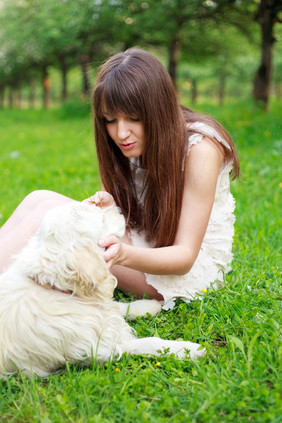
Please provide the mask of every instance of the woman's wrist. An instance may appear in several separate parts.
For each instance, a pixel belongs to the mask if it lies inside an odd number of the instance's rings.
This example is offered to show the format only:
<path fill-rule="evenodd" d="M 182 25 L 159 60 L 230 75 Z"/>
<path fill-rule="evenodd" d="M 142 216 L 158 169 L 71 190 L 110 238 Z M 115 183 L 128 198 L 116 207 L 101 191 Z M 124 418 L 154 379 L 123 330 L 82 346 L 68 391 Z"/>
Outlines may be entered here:
<path fill-rule="evenodd" d="M 130 264 L 130 257 L 131 253 L 130 249 L 131 245 L 127 244 L 128 243 L 121 242 L 120 247 L 121 245 L 120 252 L 120 256 L 117 264 L 118 264 L 125 267 L 131 267 Z"/>

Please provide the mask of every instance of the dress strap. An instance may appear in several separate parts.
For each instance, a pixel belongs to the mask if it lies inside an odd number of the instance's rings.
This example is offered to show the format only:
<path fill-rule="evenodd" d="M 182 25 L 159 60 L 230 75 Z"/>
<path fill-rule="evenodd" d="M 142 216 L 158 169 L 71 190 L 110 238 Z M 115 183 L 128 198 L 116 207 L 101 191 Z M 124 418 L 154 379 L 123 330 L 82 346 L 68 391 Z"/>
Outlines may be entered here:
<path fill-rule="evenodd" d="M 226 148 L 231 151 L 231 149 L 229 145 L 226 140 L 222 137 L 220 135 L 214 128 L 202 122 L 193 122 L 189 127 L 190 130 L 197 132 L 193 134 L 189 137 L 188 154 L 192 145 L 194 145 L 201 141 L 204 137 L 214 138 L 219 142 Z"/>

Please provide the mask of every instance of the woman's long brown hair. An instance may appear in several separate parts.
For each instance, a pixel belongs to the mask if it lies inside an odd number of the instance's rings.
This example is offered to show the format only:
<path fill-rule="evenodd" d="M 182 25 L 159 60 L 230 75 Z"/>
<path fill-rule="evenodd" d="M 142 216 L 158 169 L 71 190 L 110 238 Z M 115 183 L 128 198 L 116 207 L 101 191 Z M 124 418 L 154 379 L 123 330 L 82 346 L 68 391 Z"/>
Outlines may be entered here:
<path fill-rule="evenodd" d="M 96 147 L 100 173 L 104 189 L 112 194 L 117 204 L 121 209 L 127 220 L 127 225 L 131 228 L 144 231 L 147 241 L 152 241 L 156 247 L 172 245 L 176 234 L 181 211 L 184 181 L 183 166 L 185 155 L 187 151 L 189 130 L 184 122 L 203 121 L 214 127 L 229 144 L 236 174 L 238 170 L 238 160 L 232 140 L 223 128 L 211 118 L 205 117 L 179 105 L 173 84 L 169 75 L 161 63 L 152 55 L 144 50 L 136 49 L 130 49 L 124 52 L 114 55 L 101 67 L 93 95 L 93 105 Z M 146 171 L 146 178 L 144 188 L 144 201 L 141 206 L 138 201 L 129 159 L 124 156 L 107 133 L 104 115 L 105 111 L 114 117 L 119 113 L 139 118 L 144 125 L 145 145 L 141 160 L 141 165 Z"/>

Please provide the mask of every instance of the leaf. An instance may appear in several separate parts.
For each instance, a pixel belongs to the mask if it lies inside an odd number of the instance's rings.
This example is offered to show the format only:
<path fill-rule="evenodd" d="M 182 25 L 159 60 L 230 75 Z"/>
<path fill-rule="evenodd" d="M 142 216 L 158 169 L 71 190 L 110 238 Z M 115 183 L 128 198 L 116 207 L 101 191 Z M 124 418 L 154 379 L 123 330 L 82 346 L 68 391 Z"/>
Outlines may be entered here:
<path fill-rule="evenodd" d="M 245 357 L 246 357 L 245 352 L 244 346 L 242 341 L 240 339 L 233 336 L 229 336 L 230 340 L 239 348 Z"/>
<path fill-rule="evenodd" d="M 260 333 L 259 331 L 258 331 L 251 340 L 248 348 L 247 361 L 248 373 L 250 374 L 251 369 L 252 355 L 253 350 L 254 346 L 255 343 L 257 338 Z"/>

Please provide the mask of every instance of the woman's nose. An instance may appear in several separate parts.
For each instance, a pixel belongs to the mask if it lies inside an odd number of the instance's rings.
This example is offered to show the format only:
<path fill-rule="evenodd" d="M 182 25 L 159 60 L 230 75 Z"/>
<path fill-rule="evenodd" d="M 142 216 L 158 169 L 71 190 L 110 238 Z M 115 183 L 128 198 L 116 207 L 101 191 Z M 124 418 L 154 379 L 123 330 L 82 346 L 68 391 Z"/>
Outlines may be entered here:
<path fill-rule="evenodd" d="M 130 134 L 130 129 L 127 122 L 124 120 L 119 120 L 118 123 L 118 138 L 122 140 L 127 138 Z"/>

